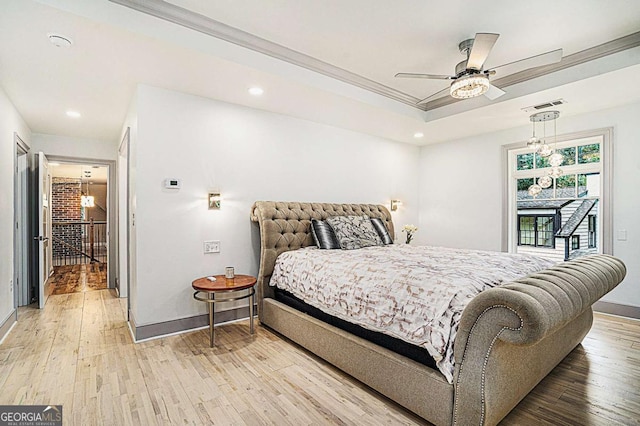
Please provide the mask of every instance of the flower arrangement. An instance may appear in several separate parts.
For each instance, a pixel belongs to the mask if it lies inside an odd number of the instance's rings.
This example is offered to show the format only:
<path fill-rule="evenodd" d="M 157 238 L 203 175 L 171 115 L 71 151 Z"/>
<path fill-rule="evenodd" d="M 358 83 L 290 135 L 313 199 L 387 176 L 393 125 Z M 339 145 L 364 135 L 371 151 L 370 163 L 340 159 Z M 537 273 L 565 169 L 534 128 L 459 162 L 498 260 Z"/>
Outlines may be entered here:
<path fill-rule="evenodd" d="M 415 226 L 411 224 L 407 224 L 403 226 L 402 231 L 406 233 L 406 239 L 405 243 L 408 244 L 412 241 L 414 232 L 415 233 L 419 229 Z"/>

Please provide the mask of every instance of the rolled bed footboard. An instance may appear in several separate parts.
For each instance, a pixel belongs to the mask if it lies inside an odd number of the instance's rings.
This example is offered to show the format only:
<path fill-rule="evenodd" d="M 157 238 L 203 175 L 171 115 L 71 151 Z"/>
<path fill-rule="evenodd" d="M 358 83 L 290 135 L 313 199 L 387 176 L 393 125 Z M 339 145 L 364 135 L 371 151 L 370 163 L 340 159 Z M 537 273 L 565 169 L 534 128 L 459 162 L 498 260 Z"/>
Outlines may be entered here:
<path fill-rule="evenodd" d="M 591 305 L 621 282 L 626 274 L 625 263 L 609 255 L 592 255 L 556 265 L 548 269 L 483 292 L 474 298 L 464 310 L 455 341 L 454 408 L 452 423 L 459 425 L 491 425 L 497 423 L 584 338 L 592 323 Z"/>

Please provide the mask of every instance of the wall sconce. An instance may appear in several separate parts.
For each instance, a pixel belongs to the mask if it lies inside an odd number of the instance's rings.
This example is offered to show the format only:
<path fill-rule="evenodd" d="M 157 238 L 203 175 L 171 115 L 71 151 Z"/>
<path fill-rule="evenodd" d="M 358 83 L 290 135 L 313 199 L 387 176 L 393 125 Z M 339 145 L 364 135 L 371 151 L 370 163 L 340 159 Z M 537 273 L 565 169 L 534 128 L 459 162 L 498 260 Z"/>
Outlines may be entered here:
<path fill-rule="evenodd" d="M 391 200 L 390 209 L 392 211 L 397 211 L 399 206 L 402 205 L 402 201 L 398 200 Z"/>
<path fill-rule="evenodd" d="M 221 194 L 218 192 L 210 192 L 209 194 L 208 192 L 208 197 L 209 209 L 220 209 L 221 207 Z"/>

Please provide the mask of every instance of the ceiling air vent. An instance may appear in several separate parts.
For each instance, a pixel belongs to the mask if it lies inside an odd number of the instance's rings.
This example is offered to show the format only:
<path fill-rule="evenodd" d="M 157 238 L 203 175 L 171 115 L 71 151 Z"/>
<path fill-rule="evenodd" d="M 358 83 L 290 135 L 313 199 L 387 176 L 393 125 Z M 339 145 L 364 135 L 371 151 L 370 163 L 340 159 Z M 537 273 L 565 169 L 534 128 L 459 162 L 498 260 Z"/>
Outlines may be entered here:
<path fill-rule="evenodd" d="M 526 107 L 527 108 L 522 108 L 523 111 L 528 112 L 534 112 L 543 109 L 553 107 L 567 103 L 567 101 L 563 99 L 559 99 L 547 102 L 546 102 L 532 106 Z"/>

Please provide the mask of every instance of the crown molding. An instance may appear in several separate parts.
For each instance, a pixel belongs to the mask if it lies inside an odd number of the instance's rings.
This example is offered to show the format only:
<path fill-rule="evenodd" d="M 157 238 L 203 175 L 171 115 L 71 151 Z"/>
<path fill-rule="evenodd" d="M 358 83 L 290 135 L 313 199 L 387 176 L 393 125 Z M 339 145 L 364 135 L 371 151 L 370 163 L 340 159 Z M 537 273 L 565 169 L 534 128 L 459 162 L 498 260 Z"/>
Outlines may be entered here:
<path fill-rule="evenodd" d="M 448 96 L 437 99 L 422 105 L 417 105 L 420 99 L 367 78 L 305 54 L 251 34 L 208 17 L 161 0 L 108 0 L 121 5 L 202 33 L 304 68 L 405 104 L 420 110 L 429 111 L 462 101 Z M 497 87 L 504 88 L 622 51 L 640 46 L 640 32 L 637 32 L 584 50 L 565 57 L 558 63 L 526 70 L 492 81 Z"/>
<path fill-rule="evenodd" d="M 185 9 L 162 0 L 108 0 L 115 3 L 208 35 L 310 70 L 408 105 L 423 110 L 422 106 L 415 106 L 420 99 L 364 77 L 284 46 L 259 37 L 192 11 Z"/>

